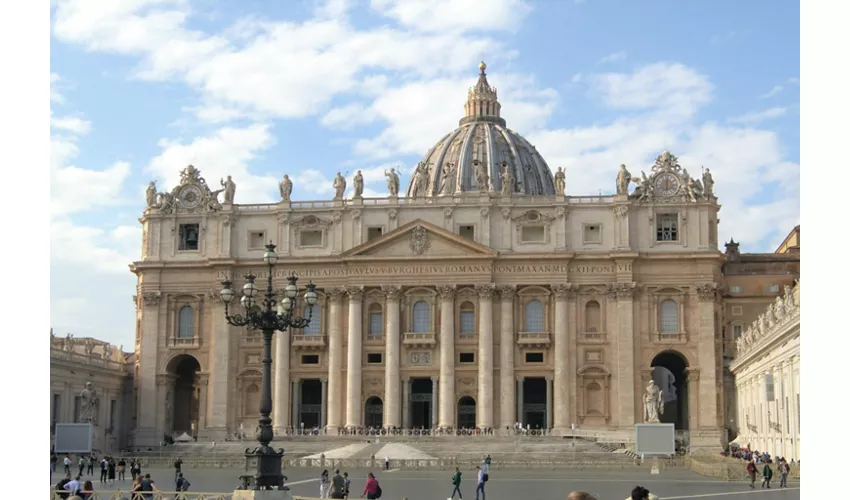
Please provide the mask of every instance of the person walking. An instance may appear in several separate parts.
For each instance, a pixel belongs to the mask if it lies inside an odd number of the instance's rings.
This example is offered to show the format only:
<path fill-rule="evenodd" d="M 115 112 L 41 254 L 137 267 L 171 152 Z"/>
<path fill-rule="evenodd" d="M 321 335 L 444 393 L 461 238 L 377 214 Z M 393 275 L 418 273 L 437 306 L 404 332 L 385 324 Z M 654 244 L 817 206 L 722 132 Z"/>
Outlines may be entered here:
<path fill-rule="evenodd" d="M 787 461 L 783 457 L 779 463 L 777 468 L 780 475 L 780 483 L 779 488 L 787 488 L 787 477 L 790 471 L 790 467 Z"/>
<path fill-rule="evenodd" d="M 363 492 L 360 497 L 361 499 L 365 495 L 367 500 L 374 500 L 378 499 L 382 496 L 382 492 L 379 484 L 377 480 L 374 475 L 370 471 L 367 478 L 365 487 Z"/>
<path fill-rule="evenodd" d="M 182 465 L 183 463 L 182 458 L 178 457 L 176 461 L 174 462 L 175 474 L 175 482 L 182 471 Z"/>
<path fill-rule="evenodd" d="M 109 482 L 114 483 L 116 476 L 116 467 L 115 460 L 110 456 L 107 463 L 107 477 Z"/>
<path fill-rule="evenodd" d="M 331 494 L 330 498 L 335 499 L 343 499 L 345 490 L 345 480 L 341 474 L 339 469 L 335 469 L 335 475 L 331 479 Z"/>
<path fill-rule="evenodd" d="M 103 484 L 107 481 L 108 463 L 106 457 L 104 457 L 102 461 L 100 463 L 101 469 L 100 480 L 101 484 Z"/>
<path fill-rule="evenodd" d="M 325 499 L 328 498 L 329 484 L 328 470 L 324 470 L 320 476 L 320 494 L 319 498 Z"/>
<path fill-rule="evenodd" d="M 766 488 L 770 489 L 770 481 L 773 475 L 773 471 L 770 467 L 769 462 L 765 462 L 764 466 L 762 470 L 762 488 Z"/>
<path fill-rule="evenodd" d="M 79 476 L 83 476 L 86 466 L 86 458 L 83 456 L 81 456 L 78 463 L 79 467 Z"/>
<path fill-rule="evenodd" d="M 51 474 L 55 472 L 58 459 L 57 455 L 55 453 L 51 452 L 50 458 L 51 470 Z"/>
<path fill-rule="evenodd" d="M 385 458 L 385 470 L 389 470 L 390 466 L 390 459 L 387 455 Z"/>
<path fill-rule="evenodd" d="M 754 488 L 754 484 L 756 477 L 757 469 L 755 463 L 754 459 L 747 463 L 746 471 L 749 476 L 750 480 L 750 486 L 752 490 Z"/>
<path fill-rule="evenodd" d="M 463 499 L 462 494 L 460 488 L 461 482 L 461 478 L 462 474 L 456 466 L 452 479 L 452 483 L 454 487 L 451 495 L 448 499 L 453 500 L 456 492 L 461 500 Z"/>
<path fill-rule="evenodd" d="M 89 476 L 93 476 L 94 472 L 94 466 L 96 461 L 96 457 L 93 454 L 88 457 L 87 464 L 87 475 Z"/>
<path fill-rule="evenodd" d="M 176 491 L 179 492 L 183 492 L 188 491 L 190 484 L 188 480 L 184 478 L 183 472 L 179 473 L 175 483 Z"/>
<path fill-rule="evenodd" d="M 343 473 L 344 483 L 344 499 L 348 499 L 349 498 L 350 490 L 350 486 L 351 482 L 348 476 L 348 472 L 344 472 L 346 473 Z"/>
<path fill-rule="evenodd" d="M 145 500 L 153 500 L 153 492 L 157 491 L 157 488 L 149 473 L 141 479 L 139 491 L 143 492 L 143 496 Z"/>
<path fill-rule="evenodd" d="M 486 500 L 485 490 L 486 474 L 481 468 L 480 466 L 477 466 L 477 479 L 476 496 L 476 500 L 479 500 L 479 491 L 481 495 L 480 500 Z"/>
<path fill-rule="evenodd" d="M 70 468 L 71 464 L 71 462 L 70 455 L 65 455 L 67 456 L 63 459 L 64 469 L 65 474 L 70 474 L 71 472 Z"/>
<path fill-rule="evenodd" d="M 126 463 L 123 457 L 121 458 L 120 458 L 117 464 L 117 468 L 118 478 L 121 482 L 125 480 L 125 475 Z"/>

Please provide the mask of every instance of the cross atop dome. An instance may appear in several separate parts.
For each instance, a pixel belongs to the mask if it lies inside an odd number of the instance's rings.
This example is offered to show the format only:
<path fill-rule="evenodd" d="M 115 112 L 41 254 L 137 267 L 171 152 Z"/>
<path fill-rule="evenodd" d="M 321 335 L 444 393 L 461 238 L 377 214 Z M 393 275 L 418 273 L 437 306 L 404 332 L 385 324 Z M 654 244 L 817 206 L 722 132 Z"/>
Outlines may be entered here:
<path fill-rule="evenodd" d="M 477 82 L 475 86 L 469 89 L 467 101 L 464 107 L 465 112 L 465 116 L 460 122 L 460 124 L 468 123 L 474 121 L 486 121 L 498 123 L 505 127 L 505 122 L 500 115 L 501 106 L 498 101 L 497 90 L 488 83 L 486 75 L 487 64 L 482 60 L 479 66 L 480 74 Z"/>

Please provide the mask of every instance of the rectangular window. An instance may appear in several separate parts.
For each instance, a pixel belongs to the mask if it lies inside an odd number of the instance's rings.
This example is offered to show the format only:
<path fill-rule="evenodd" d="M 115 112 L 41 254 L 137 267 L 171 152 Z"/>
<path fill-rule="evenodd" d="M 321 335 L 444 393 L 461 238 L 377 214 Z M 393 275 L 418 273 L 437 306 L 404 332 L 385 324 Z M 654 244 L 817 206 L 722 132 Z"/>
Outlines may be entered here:
<path fill-rule="evenodd" d="M 474 225 L 462 225 L 458 227 L 458 232 L 460 236 L 468 239 L 475 242 L 475 229 Z"/>
<path fill-rule="evenodd" d="M 178 250 L 183 251 L 197 251 L 199 248 L 199 224 L 179 224 L 179 243 Z"/>
<path fill-rule="evenodd" d="M 743 286 L 739 285 L 734 285 L 730 287 L 730 292 L 733 293 L 742 293 L 744 290 Z"/>
<path fill-rule="evenodd" d="M 266 242 L 266 233 L 263 231 L 250 231 L 248 234 L 248 249 L 255 250 L 260 250 L 264 249 Z"/>
<path fill-rule="evenodd" d="M 314 365 L 319 364 L 319 355 L 313 354 L 309 354 L 311 355 L 302 355 L 301 360 L 302 364 L 306 365 L 310 365 L 310 364 Z"/>
<path fill-rule="evenodd" d="M 475 361 L 475 354 L 473 353 L 460 353 L 459 356 L 459 362 L 462 363 L 474 363 Z"/>
<path fill-rule="evenodd" d="M 527 352 L 525 355 L 525 359 L 526 363 L 544 363 L 544 357 L 542 352 Z"/>
<path fill-rule="evenodd" d="M 584 226 L 584 244 L 602 244 L 602 232 L 600 224 L 590 224 Z"/>
<path fill-rule="evenodd" d="M 321 247 L 323 244 L 323 232 L 320 230 L 310 230 L 306 231 L 300 231 L 300 247 Z"/>
<path fill-rule="evenodd" d="M 657 216 L 657 241 L 662 242 L 671 242 L 678 241 L 678 216 L 675 214 L 661 214 Z"/>
<path fill-rule="evenodd" d="M 383 331 L 383 321 L 382 312 L 372 312 L 369 316 L 369 335 L 381 336 Z"/>
<path fill-rule="evenodd" d="M 380 364 L 382 361 L 382 353 L 367 353 L 367 363 L 372 364 Z"/>
<path fill-rule="evenodd" d="M 774 378 L 772 373 L 770 373 L 765 375 L 765 399 L 769 402 L 775 400 L 774 391 Z"/>
<path fill-rule="evenodd" d="M 460 333 L 469 335 L 475 333 L 475 320 L 474 311 L 461 311 L 460 316 Z"/>
<path fill-rule="evenodd" d="M 736 340 L 740 338 L 742 334 L 742 325 L 734 325 L 732 326 L 733 332 L 733 336 L 734 340 Z"/>
<path fill-rule="evenodd" d="M 542 226 L 523 226 L 521 233 L 522 242 L 527 243 L 545 243 L 545 228 Z"/>
<path fill-rule="evenodd" d="M 766 293 L 779 293 L 780 289 L 779 285 L 776 284 L 766 285 Z"/>
<path fill-rule="evenodd" d="M 379 226 L 380 227 L 369 227 L 367 230 L 367 241 L 371 241 L 380 237 L 383 235 L 383 227 Z"/>

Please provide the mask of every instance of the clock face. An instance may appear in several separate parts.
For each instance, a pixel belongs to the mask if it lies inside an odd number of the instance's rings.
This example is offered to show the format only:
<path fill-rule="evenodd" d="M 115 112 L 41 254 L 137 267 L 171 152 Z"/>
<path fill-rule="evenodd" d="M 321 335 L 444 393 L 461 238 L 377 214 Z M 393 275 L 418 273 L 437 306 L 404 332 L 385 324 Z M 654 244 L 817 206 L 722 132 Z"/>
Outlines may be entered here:
<path fill-rule="evenodd" d="M 674 175 L 669 173 L 658 175 L 655 182 L 655 190 L 662 196 L 672 196 L 678 192 L 680 185 L 678 178 Z"/>
<path fill-rule="evenodd" d="M 197 186 L 191 185 L 185 187 L 180 191 L 179 196 L 180 201 L 182 205 L 188 208 L 193 208 L 197 207 L 200 203 L 202 198 L 200 189 Z"/>

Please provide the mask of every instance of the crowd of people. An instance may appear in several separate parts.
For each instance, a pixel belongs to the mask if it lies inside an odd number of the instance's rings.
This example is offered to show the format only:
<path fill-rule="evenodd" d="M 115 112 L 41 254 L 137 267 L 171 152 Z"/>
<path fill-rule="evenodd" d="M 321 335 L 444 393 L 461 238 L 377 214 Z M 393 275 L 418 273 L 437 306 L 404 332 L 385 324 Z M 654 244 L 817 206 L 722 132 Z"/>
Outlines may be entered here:
<path fill-rule="evenodd" d="M 428 428 L 424 427 L 406 428 L 388 428 L 369 426 L 363 426 L 355 428 L 340 428 L 336 430 L 336 435 L 341 436 L 455 436 L 493 436 L 499 431 L 494 428 L 473 428 L 465 427 L 459 428 L 449 427 L 445 428 L 439 427 Z M 282 435 L 289 436 L 316 436 L 329 434 L 328 427 L 305 427 L 302 423 L 300 427 L 288 427 L 282 430 Z M 550 434 L 552 430 L 543 428 L 533 428 L 529 425 L 523 426 L 518 423 L 513 426 L 505 426 L 505 435 L 524 435 L 545 436 Z"/>

